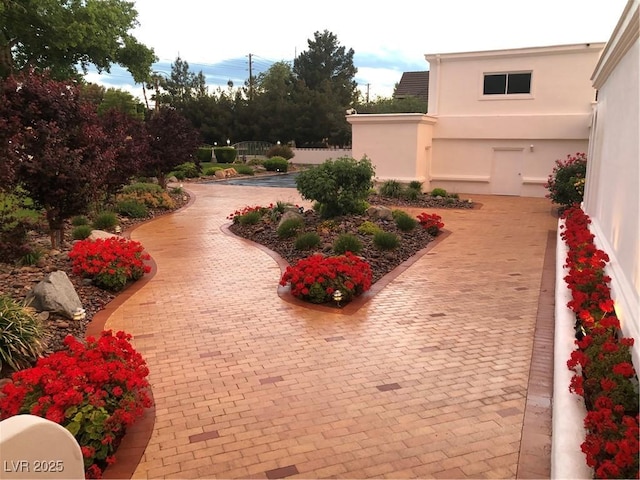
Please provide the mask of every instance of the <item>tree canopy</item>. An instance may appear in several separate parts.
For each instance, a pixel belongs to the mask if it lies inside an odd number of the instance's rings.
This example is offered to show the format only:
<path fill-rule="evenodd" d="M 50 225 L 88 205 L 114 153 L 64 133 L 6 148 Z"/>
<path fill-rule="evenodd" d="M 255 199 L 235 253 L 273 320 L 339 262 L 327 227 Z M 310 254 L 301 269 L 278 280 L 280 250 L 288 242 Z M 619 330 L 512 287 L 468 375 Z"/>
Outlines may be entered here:
<path fill-rule="evenodd" d="M 129 71 L 136 82 L 140 83 L 148 78 L 151 66 L 156 59 L 153 50 L 139 43 L 129 32 L 137 25 L 137 14 L 133 2 L 122 0 L 0 0 L 0 78 L 27 68 L 49 69 L 54 77 L 60 79 L 76 77 L 78 65 L 86 73 L 88 66 L 93 65 L 100 71 L 110 71 L 111 64 L 119 64 Z"/>

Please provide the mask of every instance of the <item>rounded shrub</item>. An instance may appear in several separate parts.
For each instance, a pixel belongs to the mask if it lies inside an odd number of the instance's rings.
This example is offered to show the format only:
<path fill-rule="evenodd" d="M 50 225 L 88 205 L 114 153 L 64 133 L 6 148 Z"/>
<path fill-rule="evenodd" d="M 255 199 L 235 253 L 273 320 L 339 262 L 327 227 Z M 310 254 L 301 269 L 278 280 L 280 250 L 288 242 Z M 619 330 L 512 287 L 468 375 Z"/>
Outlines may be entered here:
<path fill-rule="evenodd" d="M 395 180 L 386 180 L 380 187 L 379 193 L 384 197 L 399 198 L 401 195 L 403 188 L 401 183 Z"/>
<path fill-rule="evenodd" d="M 261 211 L 253 210 L 242 215 L 238 216 L 238 223 L 242 225 L 254 225 L 258 223 L 261 219 L 263 215 Z"/>
<path fill-rule="evenodd" d="M 277 156 L 272 157 L 263 161 L 263 165 L 267 171 L 287 172 L 289 166 L 288 162 L 285 158 Z"/>
<path fill-rule="evenodd" d="M 225 147 L 214 147 L 214 152 L 217 163 L 226 163 L 230 164 L 234 162 L 237 157 L 237 151 L 234 147 L 229 146 Z"/>
<path fill-rule="evenodd" d="M 376 224 L 370 221 L 364 221 L 358 228 L 358 232 L 365 235 L 373 235 L 378 232 L 383 230 L 382 229 L 382 228 Z"/>
<path fill-rule="evenodd" d="M 235 169 L 238 174 L 244 175 L 248 175 L 252 176 L 256 174 L 254 170 L 251 166 L 243 164 L 235 164 L 233 168 Z"/>
<path fill-rule="evenodd" d="M 304 221 L 300 218 L 290 218 L 283 220 L 277 229 L 276 233 L 278 237 L 282 239 L 286 238 L 290 238 L 294 237 L 297 233 L 304 225 Z"/>
<path fill-rule="evenodd" d="M 126 199 L 118 202 L 117 207 L 117 212 L 122 215 L 132 218 L 145 218 L 148 214 L 148 210 L 147 206 L 143 203 L 139 202 L 134 199 Z"/>
<path fill-rule="evenodd" d="M 175 173 L 182 172 L 186 178 L 195 178 L 199 177 L 200 173 L 198 168 L 194 162 L 186 162 L 181 164 L 175 169 Z M 176 177 L 177 179 L 177 174 Z"/>
<path fill-rule="evenodd" d="M 381 231 L 374 234 L 373 243 L 375 247 L 381 250 L 392 250 L 398 247 L 400 243 L 400 240 L 396 234 L 389 232 Z"/>
<path fill-rule="evenodd" d="M 93 228 L 100 230 L 106 230 L 110 229 L 114 227 L 118 224 L 118 220 L 117 215 L 113 212 L 102 212 L 96 216 L 93 222 Z"/>
<path fill-rule="evenodd" d="M 34 309 L 20 304 L 7 296 L 0 296 L 0 330 L 2 334 L 0 338 L 0 371 L 7 369 L 16 370 L 30 367 L 44 351 L 46 344 L 47 332 L 36 316 Z"/>
<path fill-rule="evenodd" d="M 214 176 L 216 171 L 220 170 L 224 170 L 223 169 L 222 167 L 214 166 L 213 167 L 209 167 L 205 169 L 203 173 L 204 173 L 205 176 Z"/>
<path fill-rule="evenodd" d="M 316 247 L 321 244 L 321 239 L 319 235 L 315 232 L 305 232 L 298 236 L 295 241 L 294 244 L 295 249 L 300 250 L 308 250 L 312 249 Z"/>
<path fill-rule="evenodd" d="M 418 220 L 407 213 L 397 209 L 394 213 L 394 217 L 395 223 L 398 229 L 404 232 L 408 232 L 416 228 L 418 224 Z"/>
<path fill-rule="evenodd" d="M 89 225 L 79 225 L 72 230 L 72 238 L 75 240 L 83 240 L 87 238 L 91 235 L 92 229 L 93 228 Z"/>
<path fill-rule="evenodd" d="M 126 194 L 130 193 L 161 193 L 164 191 L 162 187 L 156 183 L 144 182 L 138 182 L 128 185 L 124 186 L 121 192 Z"/>
<path fill-rule="evenodd" d="M 71 218 L 71 224 L 74 226 L 87 225 L 89 224 L 89 220 L 86 216 L 82 215 L 78 215 Z"/>
<path fill-rule="evenodd" d="M 348 233 L 344 233 L 339 235 L 336 239 L 333 244 L 333 251 L 337 254 L 341 255 L 347 253 L 345 252 L 350 252 L 354 254 L 357 254 L 361 252 L 363 247 L 362 243 L 357 236 Z"/>
<path fill-rule="evenodd" d="M 545 187 L 548 191 L 547 198 L 551 199 L 553 203 L 559 205 L 561 210 L 582 202 L 583 198 L 587 164 L 587 158 L 585 153 L 576 153 L 575 156 L 568 155 L 564 161 L 556 160 L 554 168 L 552 172 L 549 176 Z"/>
<path fill-rule="evenodd" d="M 422 189 L 423 183 L 419 181 L 414 181 L 416 180 L 409 182 L 408 186 L 408 190 L 409 189 L 417 190 L 420 193 L 422 193 Z"/>
<path fill-rule="evenodd" d="M 430 194 L 433 197 L 447 197 L 448 195 L 447 191 L 445 189 L 441 188 L 433 188 Z"/>
<path fill-rule="evenodd" d="M 289 160 L 294 157 L 294 153 L 292 149 L 287 145 L 277 144 L 270 147 L 266 154 L 266 158 L 281 157 L 285 159 Z"/>
<path fill-rule="evenodd" d="M 402 198 L 409 200 L 417 200 L 422 194 L 422 193 L 419 189 L 411 188 L 407 188 L 401 193 Z"/>
<path fill-rule="evenodd" d="M 365 156 L 359 161 L 349 157 L 343 157 L 333 160 L 328 160 L 319 165 L 300 172 L 296 179 L 296 186 L 303 198 L 318 203 L 318 208 L 314 205 L 314 210 L 318 211 L 322 217 L 327 218 L 356 213 L 362 213 L 365 207 L 375 170 L 369 159 Z"/>

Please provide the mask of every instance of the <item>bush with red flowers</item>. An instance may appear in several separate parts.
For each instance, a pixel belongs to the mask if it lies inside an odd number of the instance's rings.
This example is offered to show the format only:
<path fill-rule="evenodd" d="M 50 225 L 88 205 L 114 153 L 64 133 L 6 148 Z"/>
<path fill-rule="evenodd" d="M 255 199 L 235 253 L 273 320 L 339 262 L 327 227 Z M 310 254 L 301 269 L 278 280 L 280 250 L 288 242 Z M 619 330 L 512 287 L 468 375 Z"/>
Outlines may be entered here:
<path fill-rule="evenodd" d="M 150 271 L 150 267 L 143 262 L 150 260 L 150 256 L 144 252 L 142 245 L 138 242 L 120 237 L 113 236 L 104 239 L 84 240 L 75 243 L 68 255 L 72 262 L 72 273 L 88 278 L 92 278 L 95 285 L 108 290 L 117 291 L 123 289 L 127 282 L 137 280 Z"/>
<path fill-rule="evenodd" d="M 423 228 L 432 236 L 437 236 L 442 228 L 444 228 L 444 224 L 440 215 L 435 214 L 431 214 L 424 212 L 417 216 L 418 221 Z"/>
<path fill-rule="evenodd" d="M 330 302 L 334 293 L 339 290 L 341 294 L 341 302 L 345 303 L 368 290 L 371 286 L 372 274 L 369 264 L 350 252 L 346 252 L 344 255 L 326 257 L 320 254 L 316 254 L 299 260 L 296 264 L 287 268 L 281 279 L 280 283 L 283 287 L 290 283 L 292 295 L 312 303 L 320 304 Z"/>
<path fill-rule="evenodd" d="M 58 351 L 47 357 L 40 358 L 34 367 L 16 372 L 2 390 L 0 401 L 0 418 L 4 419 L 19 414 L 30 414 L 40 416 L 60 424 L 73 434 L 82 450 L 87 478 L 100 478 L 103 468 L 115 461 L 114 452 L 127 427 L 143 414 L 144 408 L 151 406 L 151 400 L 148 394 L 148 369 L 141 355 L 135 351 L 130 342 L 131 336 L 122 332 L 104 331 L 98 339 L 89 336 L 85 345 L 69 335 L 65 340 L 67 350 Z"/>
<path fill-rule="evenodd" d="M 638 478 L 639 468 L 639 421 L 638 382 L 630 351 L 635 339 L 622 337 L 619 322 L 615 314 L 609 288 L 610 279 L 604 272 L 609 259 L 607 254 L 594 245 L 594 236 L 589 230 L 590 218 L 576 205 L 564 211 L 561 237 L 567 245 L 568 251 L 565 266 L 569 271 L 564 279 L 571 293 L 572 298 L 567 305 L 576 315 L 576 339 L 577 350 L 573 351 L 567 365 L 574 373 L 569 390 L 584 397 L 588 413 L 585 419 L 586 438 L 581 447 L 586 456 L 587 465 L 594 469 L 595 478 Z"/>

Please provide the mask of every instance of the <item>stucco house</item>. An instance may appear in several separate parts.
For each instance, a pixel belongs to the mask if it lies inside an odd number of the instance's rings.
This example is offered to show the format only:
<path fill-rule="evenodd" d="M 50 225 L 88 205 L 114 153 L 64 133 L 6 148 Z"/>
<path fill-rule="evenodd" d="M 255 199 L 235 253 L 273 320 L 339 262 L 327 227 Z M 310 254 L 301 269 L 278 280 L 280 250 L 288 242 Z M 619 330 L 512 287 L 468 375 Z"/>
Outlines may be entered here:
<path fill-rule="evenodd" d="M 425 190 L 440 187 L 452 192 L 533 196 L 545 196 L 544 184 L 557 159 L 564 159 L 568 153 L 587 152 L 593 105 L 596 99 L 596 91 L 589 80 L 604 46 L 604 42 L 462 53 L 428 54 L 424 56 L 430 65 L 428 114 L 350 115 L 346 118 L 352 126 L 352 154 L 354 158 L 369 157 L 375 166 L 378 180 L 423 181 Z"/>

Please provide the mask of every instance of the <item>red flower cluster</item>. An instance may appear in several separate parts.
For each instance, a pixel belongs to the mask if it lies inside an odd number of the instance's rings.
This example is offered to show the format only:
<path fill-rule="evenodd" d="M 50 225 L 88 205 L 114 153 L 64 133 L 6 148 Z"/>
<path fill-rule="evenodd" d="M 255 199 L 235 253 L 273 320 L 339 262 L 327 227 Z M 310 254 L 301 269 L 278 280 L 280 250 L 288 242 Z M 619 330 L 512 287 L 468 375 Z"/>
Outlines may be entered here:
<path fill-rule="evenodd" d="M 144 252 L 142 245 L 138 242 L 115 236 L 104 239 L 86 240 L 76 242 L 68 255 L 72 262 L 72 273 L 93 279 L 97 286 L 110 290 L 121 290 L 129 280 L 135 281 L 150 271 L 150 267 L 143 262 L 150 260 L 150 256 Z"/>
<path fill-rule="evenodd" d="M 426 229 L 430 235 L 437 236 L 442 228 L 444 228 L 444 224 L 440 215 L 435 214 L 430 214 L 423 212 L 417 216 L 418 221 L 424 229 Z"/>
<path fill-rule="evenodd" d="M 350 252 L 346 252 L 343 256 L 336 256 L 326 257 L 320 254 L 316 254 L 300 260 L 294 265 L 287 268 L 280 281 L 281 286 L 291 284 L 291 293 L 295 296 L 304 300 L 319 304 L 331 301 L 335 291 L 339 290 L 342 294 L 341 301 L 346 302 L 368 290 L 371 286 L 372 276 L 371 268 L 368 263 Z"/>
<path fill-rule="evenodd" d="M 237 217 L 240 217 L 248 213 L 255 211 L 259 212 L 264 213 L 268 210 L 273 208 L 275 206 L 271 203 L 267 207 L 263 207 L 258 205 L 254 206 L 246 206 L 241 209 L 237 210 L 230 214 L 226 217 L 228 220 L 232 220 L 237 223 Z"/>
<path fill-rule="evenodd" d="M 564 224 L 561 236 L 568 246 L 567 261 L 568 274 L 564 279 L 573 295 L 567 306 L 576 314 L 577 336 L 577 349 L 572 354 L 566 365 L 575 373 L 569 387 L 571 392 L 584 396 L 588 412 L 585 420 L 586 438 L 581 447 L 586 456 L 587 464 L 594 469 L 596 478 L 639 478 L 639 450 L 638 435 L 640 420 L 636 387 L 637 383 L 636 372 L 631 361 L 630 347 L 635 343 L 633 338 L 620 338 L 620 324 L 615 315 L 609 287 L 610 278 L 604 272 L 609 259 L 607 254 L 594 246 L 594 236 L 589 230 L 590 219 L 579 207 L 573 206 L 563 213 Z"/>
<path fill-rule="evenodd" d="M 149 373 L 146 363 L 129 342 L 132 336 L 118 331 L 115 336 L 109 331 L 104 331 L 98 339 L 89 336 L 86 345 L 69 335 L 65 340 L 67 350 L 59 351 L 38 360 L 35 367 L 13 373 L 12 381 L 3 387 L 0 402 L 0 418 L 4 419 L 19 414 L 30 414 L 43 417 L 62 425 L 74 435 L 82 450 L 87 478 L 100 478 L 102 470 L 101 466 L 114 462 L 113 453 L 126 428 L 142 415 L 144 408 L 151 406 L 151 401 L 147 391 L 149 385 L 146 379 Z"/>

